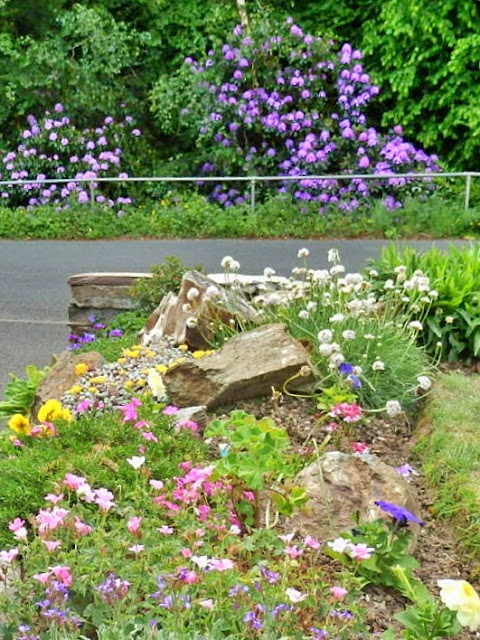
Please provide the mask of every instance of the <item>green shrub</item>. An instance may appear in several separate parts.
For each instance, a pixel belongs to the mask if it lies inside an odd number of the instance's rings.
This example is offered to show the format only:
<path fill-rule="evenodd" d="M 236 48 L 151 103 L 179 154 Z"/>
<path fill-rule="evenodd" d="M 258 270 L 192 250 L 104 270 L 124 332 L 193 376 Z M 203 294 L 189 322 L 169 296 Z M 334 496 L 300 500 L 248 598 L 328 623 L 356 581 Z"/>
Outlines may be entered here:
<path fill-rule="evenodd" d="M 0 419 L 8 419 L 15 414 L 29 415 L 34 401 L 37 388 L 41 381 L 48 371 L 49 367 L 39 370 L 35 365 L 28 365 L 25 370 L 26 375 L 25 379 L 10 373 L 11 380 L 7 383 L 5 390 L 5 400 L 0 402 Z"/>
<path fill-rule="evenodd" d="M 167 256 L 164 263 L 151 266 L 152 277 L 148 278 L 141 278 L 137 280 L 131 288 L 131 294 L 133 298 L 137 303 L 140 309 L 146 313 L 152 312 L 168 292 L 177 292 L 180 286 L 183 277 L 188 270 L 194 269 L 204 272 L 204 268 L 201 264 L 194 267 L 188 267 L 178 258 L 174 256 Z"/>

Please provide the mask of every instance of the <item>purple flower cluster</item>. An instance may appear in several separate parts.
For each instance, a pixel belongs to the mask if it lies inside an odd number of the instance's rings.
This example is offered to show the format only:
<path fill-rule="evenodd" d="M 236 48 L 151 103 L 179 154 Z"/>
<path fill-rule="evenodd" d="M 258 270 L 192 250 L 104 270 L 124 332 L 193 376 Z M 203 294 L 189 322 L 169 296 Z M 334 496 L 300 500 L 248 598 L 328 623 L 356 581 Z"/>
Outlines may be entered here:
<path fill-rule="evenodd" d="M 67 587 L 61 582 L 57 580 L 52 580 L 45 589 L 45 599 L 36 603 L 41 617 L 54 622 L 58 626 L 74 630 L 78 629 L 81 625 L 81 621 L 66 604 L 69 599 L 69 592 Z"/>
<path fill-rule="evenodd" d="M 86 344 L 89 344 L 93 342 L 100 336 L 115 339 L 123 336 L 123 332 L 120 328 L 107 329 L 105 324 L 101 322 L 98 322 L 96 316 L 92 314 L 87 318 L 91 326 L 91 331 L 84 331 L 81 335 L 73 333 L 69 334 L 68 338 L 70 351 L 79 349 Z"/>
<path fill-rule="evenodd" d="M 130 586 L 130 582 L 118 578 L 112 571 L 105 581 L 96 588 L 102 601 L 108 605 L 112 605 L 120 600 L 122 600 L 127 596 Z"/>
<path fill-rule="evenodd" d="M 73 203 L 86 204 L 91 202 L 93 190 L 95 203 L 119 209 L 118 214 L 123 215 L 122 207 L 131 204 L 131 198 L 116 194 L 118 190 L 107 183 L 96 182 L 98 177 L 129 177 L 121 168 L 125 145 L 131 147 L 141 132 L 134 127 L 132 117 L 127 115 L 123 121 L 116 121 L 111 117 L 106 117 L 100 127 L 79 131 L 66 114 L 63 105 L 56 104 L 52 113 L 47 111 L 41 120 L 32 115 L 27 116 L 28 127 L 20 134 L 20 141 L 15 150 L 0 150 L 0 180 L 35 180 L 31 183 L 0 188 L 0 202 L 13 206 L 25 206 L 30 209 L 43 205 L 52 204 L 61 209 L 67 208 Z M 46 183 L 45 180 L 72 178 L 66 183 Z M 88 179 L 88 182 L 78 182 L 79 179 Z"/>
<path fill-rule="evenodd" d="M 202 169 L 205 174 L 242 175 L 284 175 L 289 177 L 355 173 L 386 174 L 393 177 L 367 181 L 358 178 L 349 180 L 319 179 L 285 180 L 278 190 L 293 193 L 296 200 L 319 203 L 321 213 L 331 204 L 346 212 L 357 210 L 373 196 L 381 197 L 391 211 L 401 205 L 402 197 L 411 192 L 413 181 L 393 176 L 410 171 L 434 172 L 439 170 L 436 156 L 430 156 L 403 140 L 401 127 L 395 127 L 389 135 L 382 135 L 368 124 L 364 109 L 380 91 L 361 64 L 362 53 L 346 42 L 337 52 L 333 42 L 307 35 L 289 18 L 275 34 L 268 36 L 263 32 L 256 37 L 245 37 L 241 27 L 237 26 L 230 41 L 217 52 L 211 51 L 202 66 L 191 58 L 185 60 L 198 78 L 198 85 L 208 110 L 200 126 L 199 144 L 210 154 Z M 211 197 L 226 207 L 244 202 L 249 193 L 218 183 L 210 193 Z M 424 190 L 433 188 L 430 182 L 414 182 Z"/>

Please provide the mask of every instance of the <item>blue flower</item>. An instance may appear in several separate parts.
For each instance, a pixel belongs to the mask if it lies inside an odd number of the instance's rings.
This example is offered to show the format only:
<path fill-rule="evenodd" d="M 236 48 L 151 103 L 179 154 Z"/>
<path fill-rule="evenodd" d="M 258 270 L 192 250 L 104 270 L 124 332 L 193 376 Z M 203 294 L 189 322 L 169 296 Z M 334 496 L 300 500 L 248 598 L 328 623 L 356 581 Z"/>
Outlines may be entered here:
<path fill-rule="evenodd" d="M 375 501 L 375 505 L 376 505 L 382 510 L 389 515 L 402 526 L 406 526 L 408 522 L 412 522 L 421 525 L 425 523 L 412 513 L 403 507 L 390 502 L 382 501 Z"/>

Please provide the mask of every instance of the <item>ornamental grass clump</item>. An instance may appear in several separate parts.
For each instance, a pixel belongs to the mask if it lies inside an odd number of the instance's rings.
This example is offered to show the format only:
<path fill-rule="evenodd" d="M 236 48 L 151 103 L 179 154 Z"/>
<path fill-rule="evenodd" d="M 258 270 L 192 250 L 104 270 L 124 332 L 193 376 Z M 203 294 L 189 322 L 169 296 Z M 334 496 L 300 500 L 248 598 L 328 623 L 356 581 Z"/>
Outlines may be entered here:
<path fill-rule="evenodd" d="M 61 104 L 57 104 L 39 118 L 31 114 L 27 118 L 27 126 L 19 135 L 19 142 L 15 149 L 1 150 L 2 169 L 0 173 L 2 180 L 35 180 L 28 184 L 4 185 L 0 193 L 2 203 L 12 207 L 26 207 L 31 210 L 43 205 L 54 204 L 60 211 L 75 205 L 86 205 L 113 208 L 120 217 L 132 202 L 131 198 L 125 195 L 125 189 L 114 184 L 97 182 L 97 178 L 104 177 L 126 178 L 135 166 L 135 154 L 139 152 L 139 139 L 143 133 L 135 126 L 133 117 L 129 115 L 118 121 L 108 115 L 98 126 L 82 130 L 78 129 L 67 114 L 66 108 Z M 65 183 L 46 182 L 44 180 L 71 179 Z M 77 182 L 86 178 L 89 182 Z"/>
<path fill-rule="evenodd" d="M 379 91 L 362 63 L 363 53 L 347 42 L 340 46 L 332 41 L 306 34 L 289 18 L 279 25 L 264 21 L 248 30 L 238 25 L 227 42 L 209 51 L 205 59 L 197 61 L 189 57 L 185 61 L 192 74 L 189 81 L 191 98 L 182 111 L 182 122 L 197 130 L 197 147 L 206 159 L 200 169 L 205 176 L 277 175 L 293 178 L 297 176 L 313 176 L 302 180 L 287 180 L 258 184 L 257 197 L 273 190 L 293 193 L 297 201 L 316 203 L 318 212 L 325 213 L 330 206 L 347 213 L 364 208 L 372 197 L 381 199 L 390 211 L 398 209 L 407 195 L 430 193 L 434 188 L 430 178 L 413 180 L 396 176 L 402 172 L 438 172 L 438 156 L 427 154 L 402 138 L 402 126 L 396 126 L 386 135 L 369 126 L 366 110 Z M 249 190 L 227 180 L 223 183 L 208 182 L 203 185 L 212 198 L 227 207 L 242 204 L 251 197 Z M 368 181 L 357 177 L 347 180 L 313 178 L 322 174 L 350 174 L 386 174 L 391 177 Z"/>

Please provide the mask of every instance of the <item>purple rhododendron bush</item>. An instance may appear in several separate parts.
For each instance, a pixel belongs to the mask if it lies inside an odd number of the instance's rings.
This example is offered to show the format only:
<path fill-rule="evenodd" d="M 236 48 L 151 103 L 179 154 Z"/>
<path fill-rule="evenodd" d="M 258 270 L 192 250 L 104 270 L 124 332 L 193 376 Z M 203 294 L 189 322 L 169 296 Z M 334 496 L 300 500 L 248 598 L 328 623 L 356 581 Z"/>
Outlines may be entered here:
<path fill-rule="evenodd" d="M 237 26 L 228 42 L 209 51 L 205 60 L 197 61 L 187 57 L 186 61 L 195 77 L 191 104 L 182 111 L 184 121 L 198 126 L 197 146 L 205 160 L 201 169 L 205 175 L 279 175 L 289 177 L 328 174 L 367 174 L 386 176 L 373 181 L 356 178 L 349 180 L 308 178 L 303 180 L 264 184 L 264 191 L 276 189 L 282 192 L 292 192 L 297 200 L 318 202 L 322 214 L 330 204 L 347 213 L 366 206 L 372 197 L 380 198 L 391 211 L 401 206 L 406 195 L 428 193 L 434 188 L 428 178 L 423 181 L 395 177 L 397 173 L 439 171 L 437 156 L 427 154 L 402 138 L 402 126 L 397 126 L 386 135 L 368 124 L 368 109 L 372 100 L 380 91 L 362 65 L 362 52 L 347 43 L 339 47 L 336 43 L 308 35 L 289 18 L 284 24 L 275 27 L 265 22 L 249 32 Z M 247 191 L 229 183 L 206 187 L 211 197 L 226 206 L 243 203 L 249 196 Z"/>
<path fill-rule="evenodd" d="M 35 181 L 24 184 L 2 185 L 0 202 L 9 206 L 33 208 L 50 204 L 64 210 L 74 204 L 94 204 L 118 209 L 118 214 L 122 215 L 124 207 L 132 203 L 132 199 L 124 194 L 130 190 L 123 185 L 96 181 L 101 177 L 126 178 L 135 167 L 132 159 L 135 153 L 139 153 L 139 139 L 143 133 L 134 125 L 134 119 L 130 114 L 119 120 L 107 115 L 99 126 L 80 130 L 71 120 L 63 104 L 57 103 L 52 109 L 39 118 L 32 114 L 27 117 L 27 125 L 19 135 L 20 140 L 15 150 L 0 150 L 1 166 L 0 179 L 15 181 Z M 65 180 L 58 183 L 54 180 Z"/>

